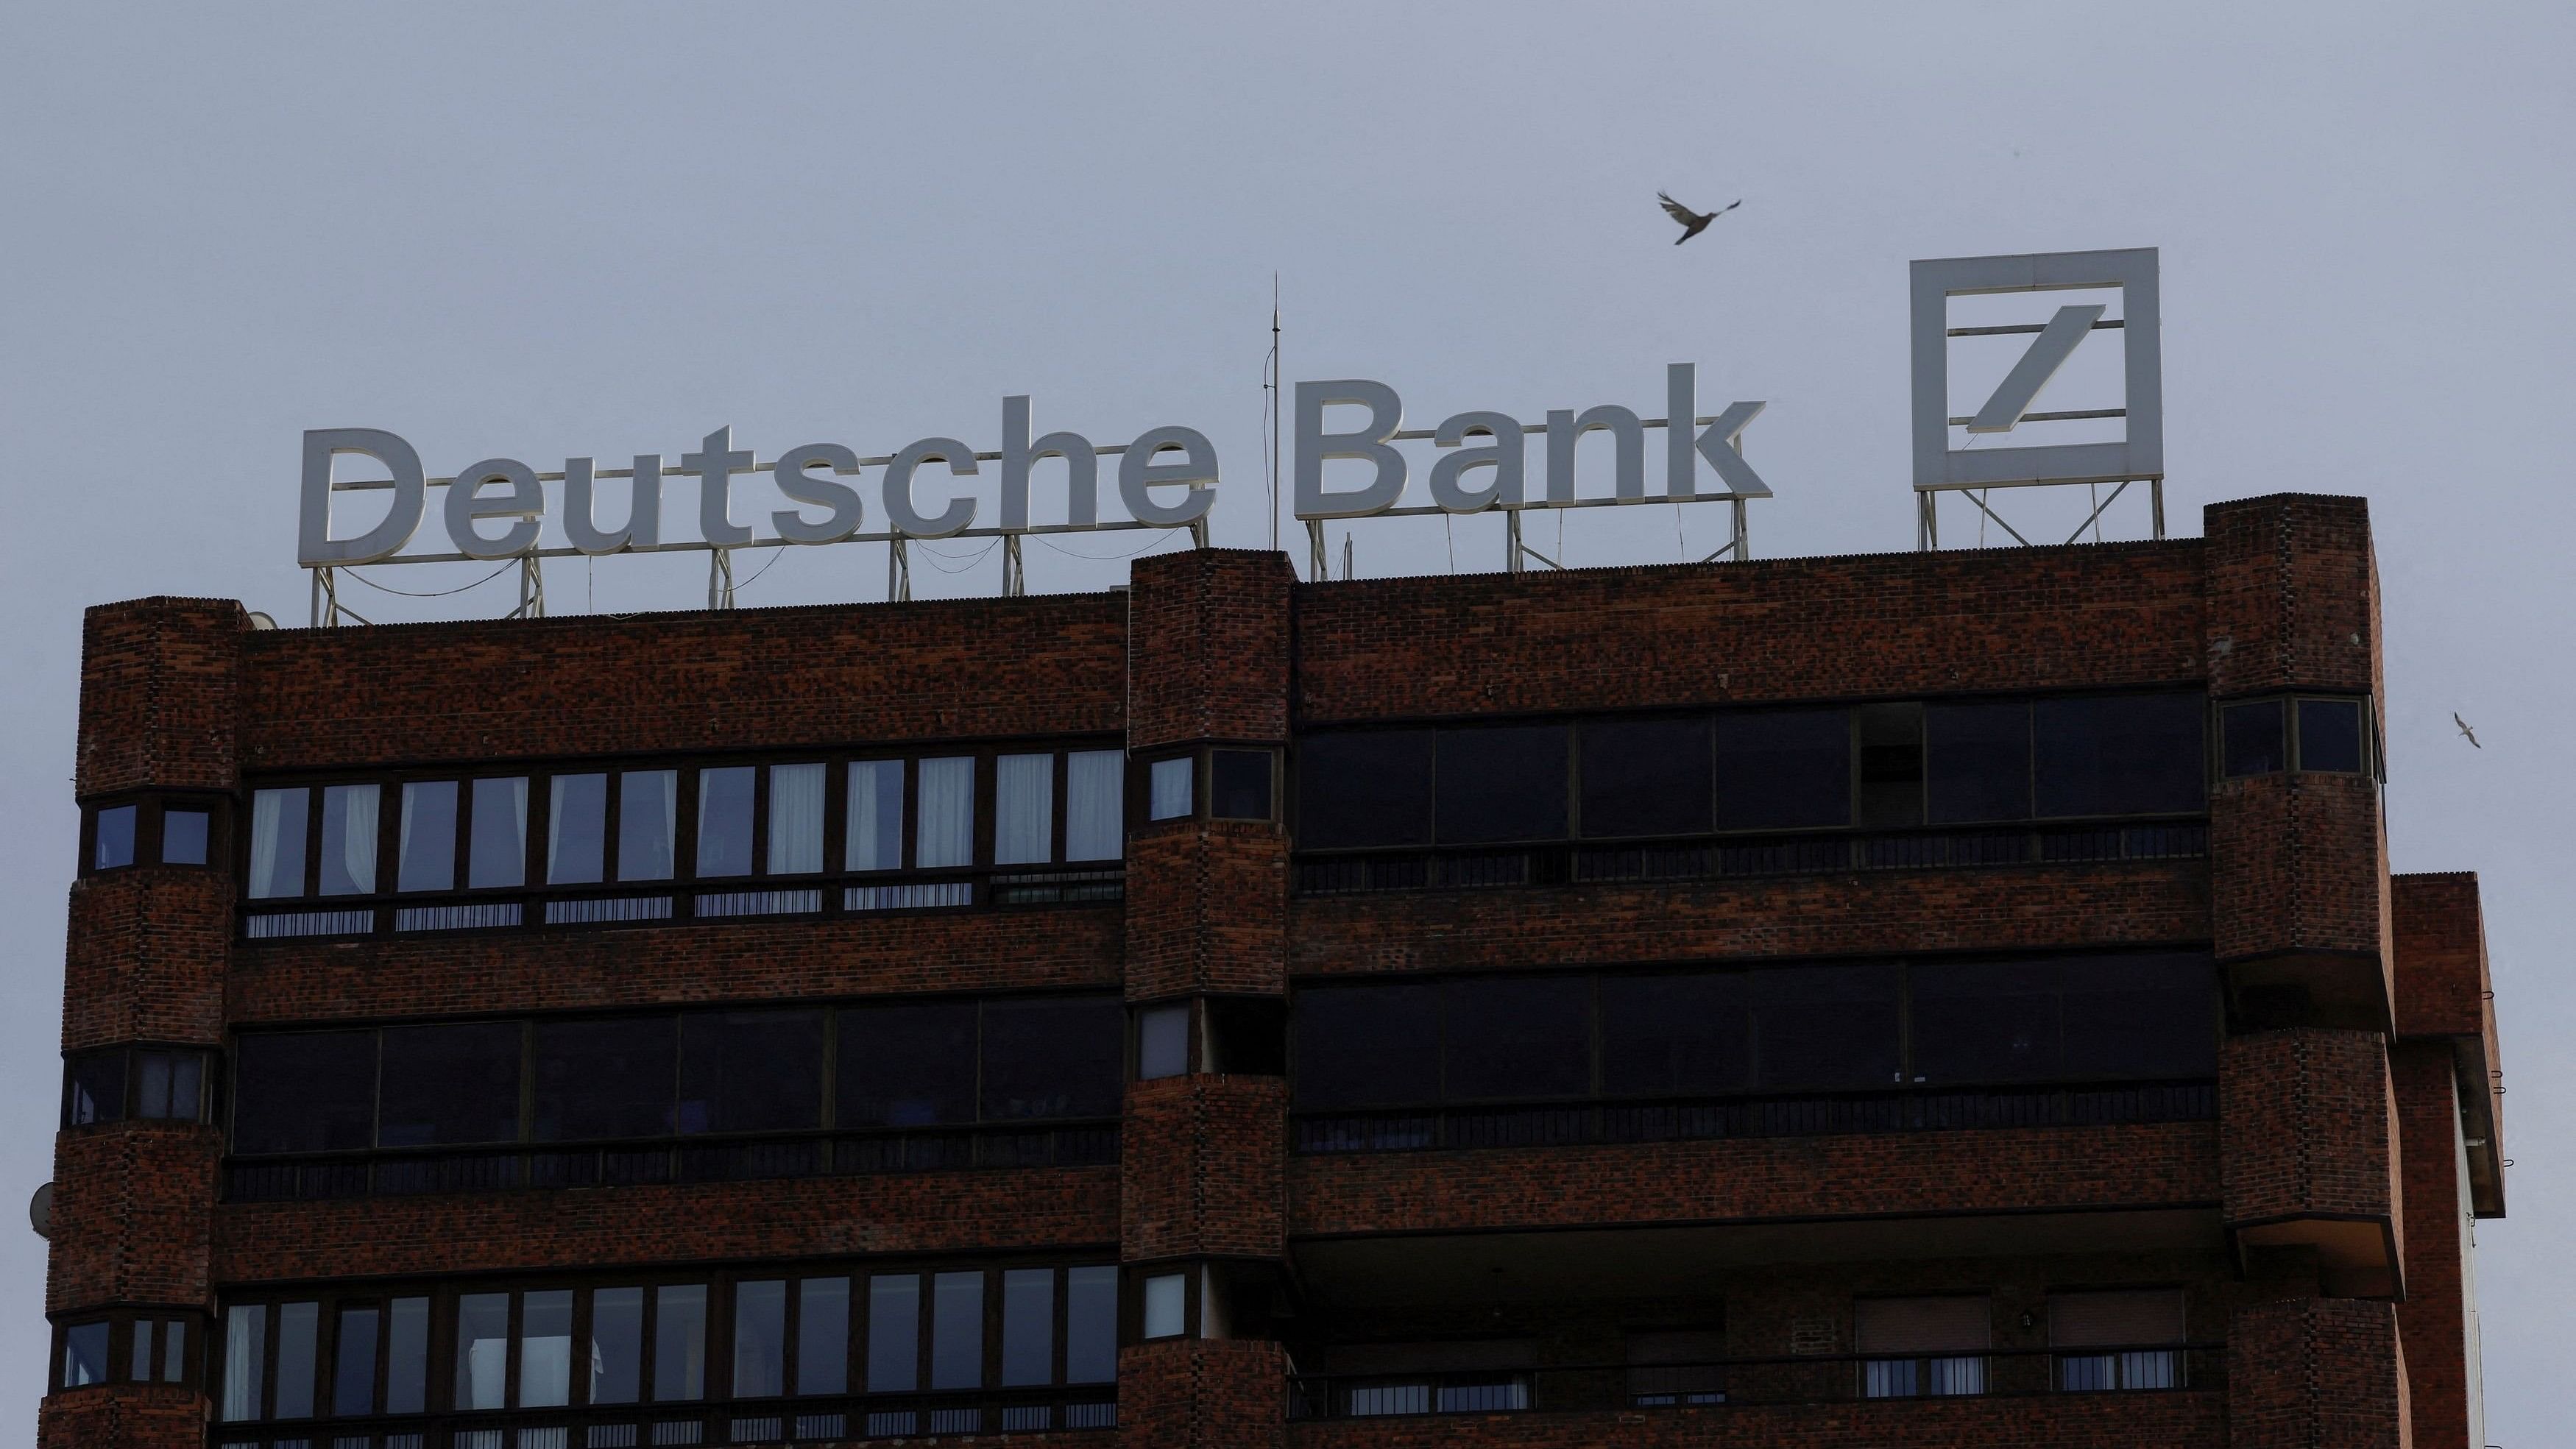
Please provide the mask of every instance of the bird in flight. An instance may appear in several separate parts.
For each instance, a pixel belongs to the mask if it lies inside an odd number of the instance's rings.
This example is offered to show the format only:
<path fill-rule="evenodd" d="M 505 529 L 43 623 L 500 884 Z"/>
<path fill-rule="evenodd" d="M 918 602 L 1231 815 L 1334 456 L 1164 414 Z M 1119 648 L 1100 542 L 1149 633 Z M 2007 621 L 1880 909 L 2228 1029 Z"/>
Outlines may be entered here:
<path fill-rule="evenodd" d="M 2482 748 L 2472 728 L 2465 723 L 2456 711 L 2453 713 L 2454 722 L 2461 734 L 2466 737 L 2473 747 Z"/>
<path fill-rule="evenodd" d="M 1739 199 L 1710 213 L 1699 213 L 1676 201 L 1668 193 L 1658 192 L 1658 198 L 1664 211 L 1675 221 L 1685 228 L 1674 244 L 1679 245 L 1697 235 L 1719 216 L 1740 206 L 1743 202 Z"/>

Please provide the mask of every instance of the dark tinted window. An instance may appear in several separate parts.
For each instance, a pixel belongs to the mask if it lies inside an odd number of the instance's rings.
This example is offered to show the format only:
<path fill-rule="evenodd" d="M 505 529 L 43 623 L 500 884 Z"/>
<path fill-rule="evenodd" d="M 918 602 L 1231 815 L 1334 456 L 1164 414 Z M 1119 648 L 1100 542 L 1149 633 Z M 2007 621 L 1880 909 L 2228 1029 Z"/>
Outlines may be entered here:
<path fill-rule="evenodd" d="M 1591 1033 L 1590 982 L 1584 978 L 1486 979 L 1449 982 L 1445 985 L 1444 1097 L 1451 1100 L 1563 1097 L 1587 1094 L 1591 1086 L 1590 1054 Z"/>
<path fill-rule="evenodd" d="M 358 1149 L 372 1145 L 377 1047 L 373 1031 L 245 1035 L 236 1042 L 236 1088 L 234 1104 L 234 1151 L 245 1154 Z"/>
<path fill-rule="evenodd" d="M 1569 731 L 1563 726 L 1538 726 L 1439 731 L 1437 749 L 1437 839 L 1445 844 L 1554 839 L 1565 836 Z"/>
<path fill-rule="evenodd" d="M 2360 703 L 2356 701 L 2304 699 L 2297 701 L 2299 768 L 2304 771 L 2361 772 L 2364 768 Z"/>
<path fill-rule="evenodd" d="M 1603 838 L 1703 833 L 1711 827 L 1712 767 L 1710 724 L 1706 719 L 1587 723 L 1581 727 L 1581 830 L 1586 837 Z"/>
<path fill-rule="evenodd" d="M 523 1032 L 517 1022 L 387 1029 L 383 1034 L 383 1076 L 378 1145 L 390 1147 L 510 1141 L 519 1137 L 520 1076 Z"/>
<path fill-rule="evenodd" d="M 1599 985 L 1602 1087 L 1613 1096 L 1731 1091 L 1749 1085 L 1751 1062 L 1746 977 L 1738 973 L 1603 978 Z"/>
<path fill-rule="evenodd" d="M 1217 750 L 1212 752 L 1211 767 L 1210 814 L 1217 818 L 1252 820 L 1272 819 L 1272 755 L 1265 751 Z"/>
<path fill-rule="evenodd" d="M 1294 1097 L 1300 1107 L 1345 1107 L 1436 1102 L 1439 1095 L 1439 988 L 1423 985 L 1310 988 L 1297 993 L 1292 1007 L 1295 1049 Z"/>
<path fill-rule="evenodd" d="M 1109 997 L 1042 1001 L 988 1003 L 983 1010 L 983 1116 L 988 1120 L 1116 1116 L 1120 1108 L 1125 1014 L 1122 1003 Z"/>
<path fill-rule="evenodd" d="M 1847 825 L 1850 820 L 1851 771 L 1848 711 L 1836 709 L 1721 713 L 1716 722 L 1718 824 L 1721 829 L 1785 828 Z"/>
<path fill-rule="evenodd" d="M 67 1060 L 63 1123 L 65 1127 L 121 1120 L 125 1114 L 126 1054 L 122 1048 L 76 1053 Z"/>
<path fill-rule="evenodd" d="M 172 808 L 164 811 L 161 859 L 166 863 L 203 865 L 209 862 L 210 811 Z"/>
<path fill-rule="evenodd" d="M 2027 819 L 2031 810 L 2031 709 L 2027 702 L 1927 705 L 1924 714 L 1928 818 L 1936 824 Z"/>
<path fill-rule="evenodd" d="M 751 871 L 753 806 L 755 766 L 708 768 L 698 772 L 699 797 L 696 875 L 709 878 L 748 875 Z"/>
<path fill-rule="evenodd" d="M 2206 956 L 2175 954 L 2076 959 L 2066 963 L 2063 1012 L 2065 1070 L 2075 1077 L 2205 1077 L 2215 1073 L 2217 1047 L 2215 966 Z"/>
<path fill-rule="evenodd" d="M 1875 828 L 1921 825 L 1924 815 L 1923 707 L 1910 703 L 1864 705 L 1858 710 L 1860 807 L 1860 824 Z"/>
<path fill-rule="evenodd" d="M 2058 1076 L 2063 1067 L 2059 1004 L 2062 970 L 2055 962 L 1946 964 L 1916 967 L 1912 974 L 1913 1073 L 1931 1083 L 2022 1081 Z"/>
<path fill-rule="evenodd" d="M 1748 973 L 1747 982 L 1753 1019 L 1758 1086 L 1769 1088 L 1884 1087 L 1895 1083 L 1899 1061 L 1898 973 L 1893 966 L 1765 969 Z"/>
<path fill-rule="evenodd" d="M 95 841 L 93 869 L 106 869 L 130 866 L 135 860 L 138 808 L 132 804 L 101 809 L 95 814 Z"/>
<path fill-rule="evenodd" d="M 837 1070 L 838 1124 L 842 1126 L 917 1126 L 975 1120 L 977 1008 L 971 1001 L 856 1007 L 840 1012 Z"/>
<path fill-rule="evenodd" d="M 2206 803 L 2203 760 L 2204 700 L 2198 695 L 2151 695 L 2038 700 L 2033 706 L 2035 813 L 2043 817 L 2181 812 L 2202 809 Z"/>
<path fill-rule="evenodd" d="M 1316 735 L 1299 742 L 1298 843 L 1311 848 L 1425 844 L 1431 839 L 1431 734 L 1428 730 Z"/>
<path fill-rule="evenodd" d="M 534 1029 L 534 1138 L 543 1142 L 662 1136 L 671 1131 L 677 1050 L 675 1018 L 655 1017 L 540 1023 Z"/>
<path fill-rule="evenodd" d="M 2223 772 L 2229 778 L 2283 771 L 2288 765 L 2283 701 L 2275 699 L 2223 706 L 2221 711 Z"/>
<path fill-rule="evenodd" d="M 677 1126 L 680 1132 L 734 1132 L 811 1128 L 821 1124 L 823 1033 L 820 1011 L 695 1012 L 683 1018 Z"/>

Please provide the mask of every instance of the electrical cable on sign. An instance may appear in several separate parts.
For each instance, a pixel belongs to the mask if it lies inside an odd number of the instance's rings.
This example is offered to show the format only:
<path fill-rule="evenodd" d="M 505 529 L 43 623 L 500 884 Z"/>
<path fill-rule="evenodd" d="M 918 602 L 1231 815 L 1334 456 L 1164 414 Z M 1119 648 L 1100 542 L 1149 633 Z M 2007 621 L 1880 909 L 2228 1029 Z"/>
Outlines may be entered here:
<path fill-rule="evenodd" d="M 1165 530 L 1164 536 L 1155 538 L 1133 550 L 1109 555 L 1091 555 L 1067 549 L 1043 536 L 1038 536 L 1037 541 L 1049 548 L 1066 556 L 1089 561 L 1113 561 L 1132 558 L 1170 542 L 1173 536 L 1184 534 L 1186 530 Z"/>
<path fill-rule="evenodd" d="M 1001 539 L 995 538 L 987 543 L 984 548 L 971 555 L 947 555 L 930 548 L 925 541 L 913 540 L 914 545 L 933 559 L 950 558 L 961 560 L 958 568 L 942 568 L 935 562 L 931 565 L 936 571 L 949 575 L 959 574 L 979 563 L 999 545 Z"/>
<path fill-rule="evenodd" d="M 1680 561 L 1686 563 L 1690 561 L 1690 553 L 1684 529 L 1683 506 L 1677 500 L 1674 504 L 1677 542 Z"/>
<path fill-rule="evenodd" d="M 1457 572 L 1452 516 L 1444 510 L 1443 514 L 1444 530 L 1447 540 L 1448 562 L 1448 572 L 1453 575 Z"/>
<path fill-rule="evenodd" d="M 342 566 L 342 571 L 371 588 L 390 594 L 415 598 L 436 598 L 461 593 L 489 582 L 516 565 L 517 561 L 512 560 L 484 577 L 453 589 L 431 592 L 406 591 L 376 583 L 358 572 L 354 566 Z"/>
<path fill-rule="evenodd" d="M 735 586 L 737 590 L 746 589 L 760 578 L 785 556 L 789 546 L 783 543 L 776 546 L 771 559 L 757 572 L 740 584 Z"/>

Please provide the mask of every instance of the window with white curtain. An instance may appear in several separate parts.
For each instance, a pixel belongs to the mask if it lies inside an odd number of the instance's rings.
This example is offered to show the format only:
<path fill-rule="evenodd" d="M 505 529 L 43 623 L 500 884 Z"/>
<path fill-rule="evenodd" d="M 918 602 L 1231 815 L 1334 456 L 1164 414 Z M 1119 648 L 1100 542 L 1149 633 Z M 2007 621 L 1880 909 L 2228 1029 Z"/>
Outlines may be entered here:
<path fill-rule="evenodd" d="M 625 771 L 620 776 L 617 877 L 621 881 L 666 880 L 673 877 L 677 811 L 677 772 L 672 770 Z"/>
<path fill-rule="evenodd" d="M 1148 819 L 1157 821 L 1189 816 L 1193 808 L 1192 790 L 1196 759 L 1190 755 L 1154 761 L 1149 770 Z"/>
<path fill-rule="evenodd" d="M 848 768 L 848 818 L 845 868 L 852 871 L 894 870 L 902 867 L 903 760 L 865 760 L 852 762 Z"/>
<path fill-rule="evenodd" d="M 769 816 L 767 836 L 766 870 L 771 875 L 813 873 L 823 870 L 824 799 L 827 768 L 820 762 L 771 766 L 769 770 Z"/>
<path fill-rule="evenodd" d="M 1065 857 L 1068 862 L 1114 860 L 1123 856 L 1123 752 L 1114 750 L 1070 752 L 1066 758 Z"/>
<path fill-rule="evenodd" d="M 995 864 L 1020 864 L 1046 862 L 1053 858 L 1054 755 L 1050 754 L 1001 755 L 996 763 Z"/>
<path fill-rule="evenodd" d="M 548 828 L 546 880 L 551 884 L 584 884 L 602 881 L 604 873 L 606 836 L 607 775 L 597 773 L 552 776 Z"/>
<path fill-rule="evenodd" d="M 304 787 L 256 790 L 253 801 L 252 840 L 248 894 L 253 899 L 295 897 L 304 894 L 307 820 L 310 791 Z"/>
<path fill-rule="evenodd" d="M 926 869 L 961 867 L 974 864 L 974 759 L 970 757 L 927 758 L 917 762 L 917 786 L 915 866 Z"/>
<path fill-rule="evenodd" d="M 324 788 L 320 841 L 320 894 L 325 896 L 371 894 L 375 889 L 380 788 L 379 784 L 333 785 Z"/>
<path fill-rule="evenodd" d="M 410 781 L 402 786 L 396 888 L 401 891 L 445 891 L 453 888 L 458 801 L 457 781 Z"/>
<path fill-rule="evenodd" d="M 228 1423 L 263 1418 L 267 1305 L 233 1305 L 227 1314 L 221 1418 Z"/>

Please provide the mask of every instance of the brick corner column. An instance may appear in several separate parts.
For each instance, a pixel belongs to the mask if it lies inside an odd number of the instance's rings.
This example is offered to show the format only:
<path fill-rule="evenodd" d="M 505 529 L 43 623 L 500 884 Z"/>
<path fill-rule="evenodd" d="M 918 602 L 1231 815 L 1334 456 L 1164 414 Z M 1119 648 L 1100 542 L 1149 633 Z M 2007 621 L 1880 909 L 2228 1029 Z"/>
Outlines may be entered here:
<path fill-rule="evenodd" d="M 1120 1352 L 1120 1443 L 1128 1449 L 1275 1449 L 1284 1442 L 1287 1398 L 1287 1361 L 1279 1343 L 1254 1340 L 1167 1339 L 1133 1345 Z"/>
<path fill-rule="evenodd" d="M 45 1311 L 58 1330 L 108 1323 L 107 1382 L 64 1390 L 59 1330 L 37 1440 L 48 1449 L 155 1449 L 202 1444 L 208 1409 L 203 1368 L 215 1304 L 210 1272 L 210 1231 L 221 1149 L 219 1128 L 195 1120 L 141 1117 L 132 1090 L 140 1068 L 129 1068 L 128 1095 L 114 1119 L 65 1127 L 57 1136 Z M 231 601 L 152 598 L 92 608 L 85 622 L 75 793 L 86 809 L 134 803 L 149 821 L 166 798 L 206 808 L 221 822 L 238 782 L 236 735 L 239 660 L 249 617 Z M 135 863 L 84 875 L 71 887 L 66 934 L 63 1045 L 67 1054 L 144 1047 L 204 1052 L 198 1117 L 217 1079 L 235 891 L 225 828 L 215 826 L 208 864 L 163 865 L 141 848 L 160 839 L 157 826 L 142 830 Z M 151 1382 L 131 1382 L 137 1320 L 152 1324 Z M 181 1381 L 161 1382 L 170 1323 L 182 1324 Z"/>
<path fill-rule="evenodd" d="M 2280 772 L 2219 781 L 2210 804 L 2214 942 L 2240 1009 L 2268 1020 L 2388 1030 L 2394 997 L 2388 861 L 2376 783 L 2371 776 Z M 2276 495 L 2212 505 L 2206 511 L 2206 646 L 2211 696 L 2219 704 L 2309 690 L 2367 698 L 2372 720 L 2384 718 L 2378 580 L 2365 500 L 2312 495 Z"/>
<path fill-rule="evenodd" d="M 2233 1314 L 2228 1349 L 2228 1412 L 2230 1449 L 2412 1449 L 2407 1367 L 2390 1304 L 2349 1300 L 2305 1299 L 2248 1306 Z"/>
<path fill-rule="evenodd" d="M 2221 1173 L 2225 1220 L 2240 1250 L 2295 1249 L 2314 1253 L 2322 1292 L 2337 1297 L 2403 1297 L 2405 1237 L 2400 1195 L 2396 1105 L 2385 1040 L 2375 1032 L 2298 1027 L 2229 1038 L 2220 1062 Z"/>

